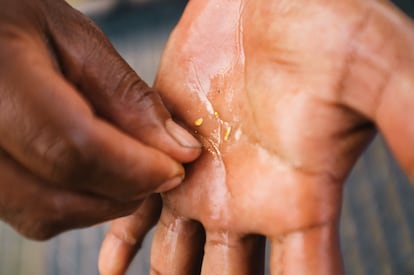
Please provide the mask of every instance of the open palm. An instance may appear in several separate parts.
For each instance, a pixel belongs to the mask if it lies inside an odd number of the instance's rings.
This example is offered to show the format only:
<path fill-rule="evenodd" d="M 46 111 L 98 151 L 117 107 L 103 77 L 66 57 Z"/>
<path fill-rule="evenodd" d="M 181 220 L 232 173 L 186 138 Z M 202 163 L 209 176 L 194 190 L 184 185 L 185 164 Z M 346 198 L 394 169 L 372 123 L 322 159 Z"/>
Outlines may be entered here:
<path fill-rule="evenodd" d="M 271 241 L 271 274 L 341 274 L 342 270 L 337 233 L 343 183 L 352 166 L 378 128 L 383 132 L 405 168 L 410 169 L 413 159 L 402 148 L 413 140 L 414 131 L 402 127 L 402 123 L 396 122 L 404 111 L 412 112 L 414 95 L 410 103 L 396 103 L 388 98 L 401 98 L 412 83 L 405 79 L 406 61 L 413 60 L 412 53 L 398 54 L 398 49 L 408 45 L 411 40 L 405 34 L 409 29 L 398 28 L 412 23 L 387 4 L 377 1 L 339 1 L 317 0 L 313 1 L 263 0 L 191 0 L 170 39 L 163 57 L 156 83 L 156 87 L 177 119 L 193 131 L 206 148 L 200 158 L 186 168 L 186 180 L 182 185 L 163 195 L 164 205 L 152 247 L 152 274 L 204 274 L 259 274 L 263 272 L 264 236 Z M 398 79 L 406 81 L 403 87 L 395 83 L 395 71 L 399 72 Z M 396 39 L 388 43 L 385 37 L 391 34 Z"/>

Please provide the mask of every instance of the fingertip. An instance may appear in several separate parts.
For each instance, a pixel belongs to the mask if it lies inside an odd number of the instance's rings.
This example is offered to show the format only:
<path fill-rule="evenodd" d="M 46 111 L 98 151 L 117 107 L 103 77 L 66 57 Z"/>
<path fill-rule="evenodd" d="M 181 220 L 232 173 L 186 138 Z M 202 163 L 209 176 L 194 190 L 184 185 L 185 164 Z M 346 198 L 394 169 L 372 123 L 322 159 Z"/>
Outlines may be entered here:
<path fill-rule="evenodd" d="M 126 242 L 118 238 L 112 233 L 108 233 L 103 242 L 101 248 L 99 256 L 98 265 L 98 269 L 101 275 L 121 275 L 125 273 L 130 260 L 130 256 L 129 256 L 131 248 Z"/>
<path fill-rule="evenodd" d="M 111 125 L 99 120 L 97 120 L 88 130 L 92 136 L 88 146 L 83 146 L 88 152 L 88 159 L 92 159 L 96 161 L 95 165 L 101 169 L 93 169 L 92 172 L 99 172 L 99 174 L 90 176 L 93 178 L 99 178 L 100 180 L 89 184 L 85 186 L 94 192 L 120 201 L 131 200 L 136 201 L 144 198 L 158 190 L 168 190 L 180 184 L 185 174 L 184 168 L 180 162 L 172 157 L 157 149 L 142 143 L 129 136 L 124 134 Z M 115 181 L 120 184 L 114 184 Z"/>
<path fill-rule="evenodd" d="M 165 121 L 150 131 L 146 131 L 146 136 L 141 135 L 140 138 L 143 142 L 160 150 L 175 160 L 182 163 L 188 163 L 193 161 L 198 158 L 202 151 L 202 144 L 188 131 L 169 117 Z"/>
<path fill-rule="evenodd" d="M 165 124 L 165 126 L 168 132 L 179 145 L 185 148 L 197 149 L 201 149 L 202 145 L 199 141 L 186 130 L 171 119 L 168 119 Z"/>

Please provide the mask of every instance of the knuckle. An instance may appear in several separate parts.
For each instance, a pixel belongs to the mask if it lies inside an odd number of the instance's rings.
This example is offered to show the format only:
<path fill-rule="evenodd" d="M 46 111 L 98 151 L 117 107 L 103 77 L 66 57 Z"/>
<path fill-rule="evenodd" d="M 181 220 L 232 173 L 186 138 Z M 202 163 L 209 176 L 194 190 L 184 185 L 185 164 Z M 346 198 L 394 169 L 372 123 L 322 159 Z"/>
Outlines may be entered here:
<path fill-rule="evenodd" d="M 218 231 L 216 232 L 208 232 L 208 236 L 206 240 L 206 247 L 219 247 L 236 248 L 240 246 L 241 238 L 240 236 L 230 234 L 226 232 L 222 231 Z"/>
<path fill-rule="evenodd" d="M 13 64 L 18 58 L 20 59 L 27 54 L 27 46 L 24 45 L 26 41 L 20 36 L 22 36 L 18 31 L 10 30 L 6 31 L 0 28 L 0 41 L 3 45 L 3 49 L 0 53 L 0 64 Z"/>
<path fill-rule="evenodd" d="M 157 96 L 153 89 L 150 88 L 133 70 L 129 69 L 123 69 L 124 73 L 120 76 L 114 88 L 114 93 L 118 98 L 123 106 L 132 106 L 136 109 L 144 111 L 152 107 L 154 103 Z"/>
<path fill-rule="evenodd" d="M 142 244 L 140 238 L 139 240 L 139 236 L 135 236 L 135 233 L 125 229 L 122 230 L 112 231 L 111 230 L 109 234 L 114 238 L 120 242 L 125 244 L 131 247 L 134 247 L 138 249 L 140 248 Z"/>
<path fill-rule="evenodd" d="M 128 129 L 130 131 L 139 132 L 141 131 L 134 131 L 140 129 L 143 133 L 144 129 L 151 130 L 163 128 L 164 122 L 169 115 L 163 104 L 159 94 L 151 88 L 132 70 L 124 70 L 123 75 L 118 77 L 117 83 L 114 85 L 112 93 L 113 94 L 113 98 L 112 102 L 115 108 L 115 120 L 124 128 Z M 127 115 L 131 113 L 131 117 Z"/>
<path fill-rule="evenodd" d="M 65 147 L 64 145 L 63 148 L 66 153 L 62 154 L 63 158 L 61 164 L 60 171 L 63 171 L 62 176 L 62 180 L 72 182 L 85 181 L 91 174 L 91 172 L 96 164 L 97 160 L 92 152 L 91 148 L 93 148 L 95 144 L 94 135 L 86 132 L 82 132 L 72 136 L 73 135 L 66 137 Z M 59 158 L 59 155 L 55 155 L 55 157 Z"/>
<path fill-rule="evenodd" d="M 95 160 L 92 153 L 91 148 L 93 147 L 94 141 L 93 135 L 85 131 L 80 130 L 75 132 L 77 133 L 64 134 L 51 140 L 47 140 L 43 142 L 39 141 L 40 145 L 38 145 L 38 153 L 45 162 L 49 170 L 47 176 L 58 183 L 78 182 L 76 181 L 86 180 L 85 178 L 90 172 Z"/>

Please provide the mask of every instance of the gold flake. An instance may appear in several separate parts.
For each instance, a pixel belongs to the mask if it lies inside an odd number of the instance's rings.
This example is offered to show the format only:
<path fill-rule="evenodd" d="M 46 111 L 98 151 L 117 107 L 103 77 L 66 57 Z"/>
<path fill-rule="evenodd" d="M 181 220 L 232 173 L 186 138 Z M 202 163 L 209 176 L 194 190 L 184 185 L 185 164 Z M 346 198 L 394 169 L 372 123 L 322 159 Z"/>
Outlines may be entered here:
<path fill-rule="evenodd" d="M 194 121 L 194 125 L 198 127 L 202 125 L 204 120 L 202 119 L 204 118 L 199 118 Z"/>
<path fill-rule="evenodd" d="M 229 125 L 226 129 L 224 136 L 224 141 L 228 141 L 229 138 L 232 130 L 232 127 L 230 126 Z"/>

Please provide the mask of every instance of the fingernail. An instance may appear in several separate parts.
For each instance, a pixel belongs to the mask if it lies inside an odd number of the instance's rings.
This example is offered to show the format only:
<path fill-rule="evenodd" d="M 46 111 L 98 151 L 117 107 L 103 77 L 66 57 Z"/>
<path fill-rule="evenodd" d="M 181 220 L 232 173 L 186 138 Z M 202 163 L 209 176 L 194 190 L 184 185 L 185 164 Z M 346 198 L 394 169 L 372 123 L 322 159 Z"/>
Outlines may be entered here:
<path fill-rule="evenodd" d="M 161 185 L 156 191 L 156 193 L 160 193 L 168 191 L 178 186 L 183 180 L 184 179 L 183 176 L 177 176 L 172 179 L 168 180 Z"/>
<path fill-rule="evenodd" d="M 169 133 L 180 145 L 184 147 L 195 148 L 199 148 L 202 146 L 200 142 L 188 132 L 180 126 L 173 121 L 172 119 L 168 119 L 166 122 L 166 128 Z"/>

